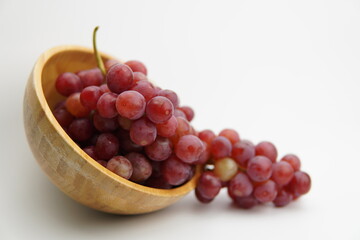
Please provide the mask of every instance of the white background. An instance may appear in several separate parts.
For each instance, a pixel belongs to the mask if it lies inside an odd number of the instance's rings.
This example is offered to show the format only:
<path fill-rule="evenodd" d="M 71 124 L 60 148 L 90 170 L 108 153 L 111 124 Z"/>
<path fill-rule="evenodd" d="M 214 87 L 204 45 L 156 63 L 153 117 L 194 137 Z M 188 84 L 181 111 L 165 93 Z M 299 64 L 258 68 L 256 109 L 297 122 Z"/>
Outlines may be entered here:
<path fill-rule="evenodd" d="M 360 2 L 340 0 L 266 1 L 67 1 L 26 1 L 0 0 L 0 87 L 1 105 L 0 130 L 1 168 L 0 177 L 0 239 L 203 239 L 360 239 L 360 189 L 359 185 L 360 159 Z M 25 84 L 34 63 L 42 52 L 56 45 L 69 44 L 91 46 L 91 33 L 95 25 L 101 25 L 98 35 L 98 45 L 101 50 L 124 60 L 139 59 L 146 63 L 150 77 L 162 87 L 177 91 L 183 104 L 191 105 L 196 111 L 195 127 L 199 130 L 209 128 L 218 131 L 226 127 L 236 128 L 242 137 L 254 141 L 269 140 L 275 143 L 281 155 L 292 151 L 301 157 L 304 170 L 310 173 L 313 183 L 310 193 L 287 207 L 281 209 L 265 206 L 248 211 L 231 208 L 229 199 L 224 191 L 211 205 L 200 205 L 191 194 L 170 208 L 151 214 L 127 217 L 104 214 L 85 208 L 67 197 L 51 184 L 37 165 L 27 145 L 22 122 L 22 101 Z"/>

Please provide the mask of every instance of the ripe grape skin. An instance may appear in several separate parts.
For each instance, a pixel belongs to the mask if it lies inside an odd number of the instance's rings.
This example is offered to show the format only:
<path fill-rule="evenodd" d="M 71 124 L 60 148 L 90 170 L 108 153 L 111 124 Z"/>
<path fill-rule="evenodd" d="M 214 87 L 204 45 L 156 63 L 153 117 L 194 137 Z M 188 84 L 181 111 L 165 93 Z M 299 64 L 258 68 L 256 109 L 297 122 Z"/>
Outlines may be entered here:
<path fill-rule="evenodd" d="M 78 72 L 77 75 L 81 80 L 84 88 L 90 86 L 99 86 L 103 83 L 104 79 L 100 69 L 98 68 L 92 68 L 94 69 L 83 70 Z"/>
<path fill-rule="evenodd" d="M 149 145 L 155 141 L 157 134 L 156 125 L 146 118 L 140 118 L 142 119 L 135 120 L 132 124 L 130 128 L 130 137 L 133 142 L 141 146 L 144 146 Z"/>
<path fill-rule="evenodd" d="M 161 189 L 170 189 L 173 187 L 168 183 L 167 183 L 165 179 L 161 176 L 154 176 L 152 175 L 149 179 L 148 178 L 144 184 L 144 185 L 149 187 Z"/>
<path fill-rule="evenodd" d="M 155 90 L 152 85 L 149 81 L 141 80 L 132 85 L 132 86 L 130 90 L 133 90 L 138 92 L 143 95 L 146 101 L 147 102 L 155 96 Z"/>
<path fill-rule="evenodd" d="M 157 94 L 157 96 L 162 96 L 168 98 L 172 103 L 175 109 L 176 108 L 179 106 L 179 99 L 177 95 L 174 91 L 166 89 L 162 90 L 160 90 Z"/>
<path fill-rule="evenodd" d="M 100 85 L 101 95 L 105 93 L 111 92 L 110 91 L 110 90 L 105 82 L 104 84 Z"/>
<path fill-rule="evenodd" d="M 132 176 L 133 170 L 133 168 L 130 161 L 126 158 L 123 156 L 115 156 L 109 160 L 106 167 L 111 171 L 120 176 L 126 179 L 128 179 Z"/>
<path fill-rule="evenodd" d="M 59 93 L 64 96 L 69 96 L 74 93 L 80 92 L 83 88 L 83 84 L 82 84 L 81 80 L 76 74 L 68 72 L 66 72 L 59 75 L 56 80 L 55 85 L 56 88 Z"/>
<path fill-rule="evenodd" d="M 93 133 L 93 128 L 92 124 L 90 120 L 86 118 L 81 118 L 79 119 L 75 119 L 69 126 L 68 130 L 69 134 L 73 140 L 78 141 L 85 141 L 91 138 L 91 137 Z"/>
<path fill-rule="evenodd" d="M 177 117 L 181 117 L 187 120 L 187 118 L 184 112 L 181 110 L 177 108 L 177 109 L 174 110 L 174 116 Z"/>
<path fill-rule="evenodd" d="M 101 165 L 106 168 L 107 166 L 107 164 L 108 162 L 104 160 L 97 160 L 95 161 Z"/>
<path fill-rule="evenodd" d="M 284 156 L 280 161 L 284 161 L 287 162 L 293 167 L 294 171 L 299 171 L 301 166 L 301 164 L 300 160 L 296 155 L 292 154 L 288 154 Z"/>
<path fill-rule="evenodd" d="M 239 172 L 231 179 L 228 185 L 228 189 L 229 195 L 231 195 L 233 197 L 245 197 L 251 195 L 251 194 L 253 191 L 253 186 L 250 180 L 247 175 L 241 172 Z"/>
<path fill-rule="evenodd" d="M 66 128 L 71 124 L 74 119 L 74 118 L 65 108 L 61 107 L 60 108 L 56 108 L 53 113 L 56 119 L 63 128 Z"/>
<path fill-rule="evenodd" d="M 145 75 L 147 75 L 147 71 L 146 67 L 142 62 L 135 60 L 131 60 L 124 63 L 126 64 L 126 65 L 130 67 L 133 72 L 140 72 L 144 74 Z"/>
<path fill-rule="evenodd" d="M 258 202 L 255 197 L 254 198 L 251 194 L 250 196 L 244 197 L 235 197 L 233 200 L 233 201 L 235 205 L 236 206 L 243 209 L 248 209 L 252 208 L 258 204 Z"/>
<path fill-rule="evenodd" d="M 288 205 L 293 199 L 293 195 L 284 190 L 280 190 L 277 195 L 273 202 L 276 207 L 282 207 Z"/>
<path fill-rule="evenodd" d="M 99 160 L 95 153 L 95 146 L 89 146 L 84 148 L 83 147 L 83 151 L 87 154 L 92 158 L 95 160 Z"/>
<path fill-rule="evenodd" d="M 201 140 L 205 142 L 210 146 L 213 140 L 216 136 L 214 132 L 211 130 L 206 129 L 208 130 L 204 130 L 200 132 L 199 132 L 198 136 Z"/>
<path fill-rule="evenodd" d="M 173 147 L 171 141 L 167 138 L 162 137 L 158 136 L 155 141 L 151 144 L 145 147 L 145 151 L 147 156 L 152 160 L 155 161 L 163 161 L 169 158 L 172 153 L 172 149 Z"/>
<path fill-rule="evenodd" d="M 209 199 L 205 197 L 201 194 L 197 188 L 195 190 L 195 195 L 199 202 L 200 201 L 202 203 L 206 204 L 211 202 L 214 198 Z"/>
<path fill-rule="evenodd" d="M 256 182 L 261 182 L 265 181 L 269 179 L 272 173 L 272 162 L 267 157 L 261 156 L 255 156 L 248 162 L 247 173 L 251 180 L 255 181 Z"/>
<path fill-rule="evenodd" d="M 185 115 L 187 120 L 190 122 L 193 120 L 195 114 L 192 108 L 188 106 L 184 106 L 177 108 L 182 111 L 182 113 L 183 111 Z"/>
<path fill-rule="evenodd" d="M 95 149 L 96 154 L 100 159 L 105 160 L 111 159 L 113 157 L 118 153 L 119 149 L 119 141 L 116 136 L 110 133 L 104 133 L 99 135 L 96 142 Z"/>
<path fill-rule="evenodd" d="M 200 158 L 201 154 L 205 151 L 205 147 L 201 140 L 197 137 L 193 135 L 186 135 L 181 137 L 175 146 L 175 150 L 176 156 L 184 162 L 189 164 L 193 164 L 194 163 Z"/>
<path fill-rule="evenodd" d="M 310 190 L 311 186 L 311 180 L 310 176 L 306 173 L 301 171 L 296 171 L 294 174 L 294 176 L 288 185 L 288 188 L 293 195 L 297 197 L 297 196 L 306 194 Z"/>
<path fill-rule="evenodd" d="M 140 81 L 148 81 L 148 78 L 143 73 L 139 72 L 133 72 L 133 79 L 134 79 L 132 87 L 133 86 L 135 86 L 133 85 Z"/>
<path fill-rule="evenodd" d="M 232 148 L 232 153 L 231 155 L 234 160 L 238 163 L 241 168 L 246 169 L 248 164 L 249 160 L 255 156 L 255 148 L 254 146 L 243 141 L 242 141 L 234 144 Z"/>
<path fill-rule="evenodd" d="M 129 132 L 121 129 L 119 129 L 116 134 L 118 137 L 120 145 L 120 151 L 125 155 L 131 152 L 143 152 L 143 147 L 135 143 L 130 139 Z"/>
<path fill-rule="evenodd" d="M 144 115 L 146 104 L 145 98 L 139 93 L 135 91 L 125 91 L 118 95 L 116 102 L 116 108 L 119 114 L 123 117 L 127 118 L 131 120 L 135 120 L 140 118 Z"/>
<path fill-rule="evenodd" d="M 133 121 L 129 119 L 123 117 L 119 115 L 118 118 L 118 123 L 122 129 L 129 131 L 132 123 Z"/>
<path fill-rule="evenodd" d="M 118 94 L 124 91 L 129 89 L 132 86 L 133 82 L 133 73 L 131 69 L 127 65 L 118 63 L 112 66 L 107 73 L 106 78 L 107 84 L 109 89 L 113 92 Z"/>
<path fill-rule="evenodd" d="M 100 87 L 96 86 L 89 86 L 85 88 L 84 88 L 81 93 L 80 96 L 80 100 L 83 106 L 89 109 L 95 110 L 97 106 L 97 103 L 102 94 Z"/>
<path fill-rule="evenodd" d="M 171 155 L 168 159 L 163 162 L 162 161 L 161 170 L 162 174 L 165 180 L 170 184 L 174 186 L 177 186 L 183 184 L 189 177 L 191 173 L 191 166 L 183 162 L 174 155 Z"/>
<path fill-rule="evenodd" d="M 219 193 L 222 186 L 221 183 L 220 179 L 213 173 L 209 171 L 207 171 L 202 173 L 198 181 L 196 188 L 196 190 L 201 198 L 199 200 L 202 198 L 207 200 L 211 200 L 215 198 L 218 194 Z"/>
<path fill-rule="evenodd" d="M 199 165 L 197 164 L 201 164 L 201 165 L 206 163 L 210 158 L 211 154 L 210 153 L 210 149 L 207 143 L 206 142 L 202 142 L 204 145 L 205 150 L 203 152 L 200 156 L 198 160 L 193 163 L 194 164 Z"/>
<path fill-rule="evenodd" d="M 232 144 L 234 144 L 240 141 L 240 137 L 238 133 L 235 130 L 231 129 L 224 129 L 219 133 L 219 137 L 220 136 L 226 137 Z"/>
<path fill-rule="evenodd" d="M 215 160 L 214 167 L 214 174 L 219 177 L 221 181 L 226 182 L 233 178 L 237 172 L 238 171 L 238 167 L 235 161 L 232 159 L 228 157 L 224 157 L 226 158 L 223 158 Z"/>
<path fill-rule="evenodd" d="M 80 93 L 78 92 L 73 94 L 68 97 L 65 104 L 66 106 L 67 111 L 74 116 L 78 118 L 80 118 L 87 117 L 89 114 L 91 110 L 82 105 L 80 99 Z"/>
<path fill-rule="evenodd" d="M 226 138 L 222 136 L 216 136 L 211 143 L 211 152 L 215 159 L 217 159 L 227 157 L 231 155 L 232 147 L 231 142 Z"/>
<path fill-rule="evenodd" d="M 158 135 L 164 137 L 169 137 L 173 136 L 176 132 L 177 126 L 178 126 L 178 122 L 175 116 L 171 116 L 171 118 L 167 121 L 164 123 L 160 124 L 156 124 L 157 132 Z"/>
<path fill-rule="evenodd" d="M 273 162 L 276 162 L 277 156 L 277 151 L 276 147 L 270 142 L 264 141 L 262 142 L 261 142 L 255 146 L 255 150 L 256 156 L 264 156 L 268 158 Z"/>
<path fill-rule="evenodd" d="M 99 99 L 97 103 L 97 109 L 100 115 L 101 116 L 105 118 L 113 118 L 117 116 L 118 114 L 116 107 L 116 103 L 117 95 L 109 92 L 110 93 L 104 93 Z"/>
<path fill-rule="evenodd" d="M 118 122 L 116 117 L 112 118 L 104 118 L 100 116 L 98 112 L 95 112 L 93 116 L 93 122 L 94 126 L 98 131 L 103 132 L 111 132 L 116 130 L 119 126 Z"/>
<path fill-rule="evenodd" d="M 143 154 L 133 152 L 128 154 L 125 157 L 130 161 L 133 168 L 133 171 L 130 180 L 136 182 L 140 183 L 146 180 L 151 176 L 152 172 L 152 166 L 149 161 Z"/>
<path fill-rule="evenodd" d="M 277 188 L 276 183 L 271 180 L 268 180 L 268 181 L 259 185 L 255 187 L 254 191 L 254 195 L 257 200 L 262 203 L 271 202 L 276 198 L 277 194 Z"/>
<path fill-rule="evenodd" d="M 290 182 L 294 175 L 294 171 L 292 167 L 289 163 L 284 161 L 280 161 L 273 164 L 272 173 L 272 178 L 274 182 L 280 186 L 282 186 L 287 184 Z"/>
<path fill-rule="evenodd" d="M 113 59 L 110 59 L 106 61 L 104 65 L 106 72 L 108 72 L 111 67 L 116 64 L 120 64 L 121 63 L 117 60 Z"/>
<path fill-rule="evenodd" d="M 156 124 L 159 124 L 164 123 L 170 119 L 173 115 L 174 109 L 173 105 L 169 99 L 165 97 L 159 96 L 157 96 L 153 98 L 147 103 L 146 110 L 146 114 L 149 120 Z"/>

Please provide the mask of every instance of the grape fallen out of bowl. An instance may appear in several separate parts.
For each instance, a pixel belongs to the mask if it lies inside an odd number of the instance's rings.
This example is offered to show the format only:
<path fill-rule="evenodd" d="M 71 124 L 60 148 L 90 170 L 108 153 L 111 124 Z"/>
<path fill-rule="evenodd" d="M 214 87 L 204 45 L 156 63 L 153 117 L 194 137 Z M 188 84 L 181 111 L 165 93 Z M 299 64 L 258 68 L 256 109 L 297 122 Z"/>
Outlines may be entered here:
<path fill-rule="evenodd" d="M 310 176 L 301 170 L 301 161 L 296 155 L 288 154 L 279 159 L 276 147 L 271 142 L 265 141 L 256 144 L 244 139 L 232 128 L 224 129 L 218 135 L 209 129 L 199 131 L 190 124 L 196 114 L 191 107 L 181 105 L 180 97 L 172 90 L 160 88 L 148 79 L 148 70 L 142 62 L 134 60 L 123 62 L 113 59 L 107 59 L 104 63 L 96 47 L 96 32 L 98 28 L 95 28 L 93 36 L 94 52 L 98 67 L 72 72 L 63 72 L 57 76 L 54 82 L 56 90 L 63 98 L 51 107 L 53 115 L 66 133 L 93 161 L 117 175 L 134 183 L 157 189 L 176 189 L 193 179 L 196 167 L 202 171 L 196 181 L 195 196 L 202 203 L 210 203 L 219 193 L 222 188 L 227 188 L 228 195 L 236 207 L 248 209 L 261 204 L 271 203 L 277 207 L 283 207 L 308 192 L 311 186 Z"/>

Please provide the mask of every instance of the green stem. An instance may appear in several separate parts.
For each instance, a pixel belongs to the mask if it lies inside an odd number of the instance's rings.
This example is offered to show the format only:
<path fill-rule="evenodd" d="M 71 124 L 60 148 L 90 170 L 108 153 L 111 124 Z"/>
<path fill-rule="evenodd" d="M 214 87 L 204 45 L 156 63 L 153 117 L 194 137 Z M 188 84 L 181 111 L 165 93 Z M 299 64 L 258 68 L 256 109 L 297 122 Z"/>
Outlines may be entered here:
<path fill-rule="evenodd" d="M 93 48 L 95 56 L 97 63 L 98 66 L 104 76 L 106 75 L 106 71 L 104 65 L 104 64 L 100 55 L 98 51 L 97 52 L 96 35 L 97 31 L 99 28 L 99 26 L 96 26 L 93 32 Z"/>

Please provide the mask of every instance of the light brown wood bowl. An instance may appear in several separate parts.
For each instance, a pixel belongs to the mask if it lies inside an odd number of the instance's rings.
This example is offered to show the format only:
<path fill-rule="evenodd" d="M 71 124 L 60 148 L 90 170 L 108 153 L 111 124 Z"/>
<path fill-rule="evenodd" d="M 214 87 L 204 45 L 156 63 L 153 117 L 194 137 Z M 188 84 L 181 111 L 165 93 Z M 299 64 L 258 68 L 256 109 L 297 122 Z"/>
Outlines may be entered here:
<path fill-rule="evenodd" d="M 26 87 L 23 107 L 25 128 L 28 141 L 36 160 L 46 174 L 55 185 L 68 196 L 84 205 L 100 211 L 117 214 L 138 214 L 152 212 L 166 207 L 174 203 L 194 189 L 200 170 L 198 166 L 195 175 L 191 180 L 182 186 L 168 190 L 151 188 L 131 182 L 113 173 L 96 162 L 79 147 L 71 139 L 58 123 L 51 110 L 55 104 L 63 98 L 56 91 L 54 86 L 55 80 L 60 73 L 67 72 L 74 72 L 95 67 L 96 63 L 92 49 L 78 46 L 59 46 L 44 52 L 37 61 L 30 76 Z M 115 58 L 105 54 L 101 54 L 104 61 Z"/>

